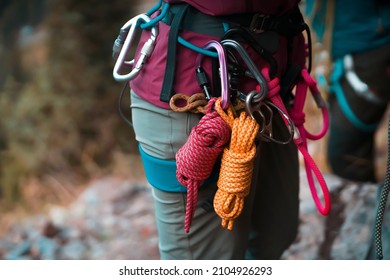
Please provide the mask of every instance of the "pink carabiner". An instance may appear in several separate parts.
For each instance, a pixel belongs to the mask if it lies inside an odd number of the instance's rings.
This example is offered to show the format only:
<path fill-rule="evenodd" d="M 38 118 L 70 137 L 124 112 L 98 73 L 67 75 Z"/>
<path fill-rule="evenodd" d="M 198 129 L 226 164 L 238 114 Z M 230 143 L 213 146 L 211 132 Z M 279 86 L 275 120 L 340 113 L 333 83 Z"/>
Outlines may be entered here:
<path fill-rule="evenodd" d="M 223 46 L 218 41 L 212 40 L 211 40 L 203 46 L 203 48 L 209 50 L 209 49 L 213 49 L 217 50 L 220 69 L 221 89 L 221 95 L 222 99 L 221 102 L 221 106 L 223 109 L 227 109 L 230 103 L 230 98 L 227 67 L 227 62 L 225 50 Z M 201 67 L 202 62 L 204 55 L 200 53 L 197 57 L 196 62 L 196 66 L 197 68 Z"/>

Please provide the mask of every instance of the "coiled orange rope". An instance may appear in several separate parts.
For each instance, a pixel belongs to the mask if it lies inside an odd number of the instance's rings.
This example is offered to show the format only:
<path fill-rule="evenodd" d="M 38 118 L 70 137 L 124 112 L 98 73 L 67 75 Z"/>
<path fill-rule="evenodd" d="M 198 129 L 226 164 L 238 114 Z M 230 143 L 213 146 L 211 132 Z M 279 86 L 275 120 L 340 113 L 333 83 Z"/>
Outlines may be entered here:
<path fill-rule="evenodd" d="M 238 118 L 234 118 L 232 114 L 227 115 L 216 102 L 216 110 L 232 129 L 231 141 L 229 147 L 224 149 L 219 178 L 217 183 L 218 189 L 214 198 L 214 207 L 216 212 L 222 219 L 221 226 L 232 231 L 234 221 L 242 212 L 244 205 L 244 198 L 249 194 L 253 169 L 254 158 L 256 151 L 255 138 L 259 130 L 259 124 L 245 112 L 241 112 Z"/>

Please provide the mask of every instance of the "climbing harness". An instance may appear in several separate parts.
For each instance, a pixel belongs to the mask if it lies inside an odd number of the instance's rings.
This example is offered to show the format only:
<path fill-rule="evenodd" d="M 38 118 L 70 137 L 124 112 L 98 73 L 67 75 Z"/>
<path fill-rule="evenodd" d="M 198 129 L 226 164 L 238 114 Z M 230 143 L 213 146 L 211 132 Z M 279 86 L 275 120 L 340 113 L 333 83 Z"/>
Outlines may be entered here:
<path fill-rule="evenodd" d="M 265 36 L 264 41 L 268 44 L 265 46 L 259 42 L 259 40 L 255 38 L 253 34 L 243 27 L 237 26 L 238 27 L 231 28 L 227 30 L 222 40 L 228 39 L 232 39 L 236 41 L 241 39 L 248 43 L 257 53 L 265 59 L 270 66 L 271 72 L 271 77 L 275 74 L 277 70 L 277 63 L 275 59 L 272 55 L 277 49 L 278 39 L 277 34 L 273 33 L 269 35 Z M 264 33 L 256 35 L 261 37 Z"/>
<path fill-rule="evenodd" d="M 374 132 L 377 128 L 379 124 L 377 123 L 368 124 L 363 122 L 359 118 L 352 109 L 348 102 L 343 89 L 340 83 L 340 81 L 344 74 L 344 63 L 343 59 L 337 59 L 333 64 L 334 69 L 330 77 L 332 85 L 330 89 L 335 95 L 340 106 L 346 118 L 357 128 L 362 131 L 369 132 Z"/>
<path fill-rule="evenodd" d="M 356 73 L 354 69 L 354 64 L 352 55 L 345 55 L 343 59 L 344 69 L 345 73 L 345 77 L 355 92 L 361 97 L 372 103 L 380 105 L 384 103 L 385 101 L 376 96 L 369 88 L 369 86 L 360 79 Z"/>
<path fill-rule="evenodd" d="M 388 149 L 387 158 L 387 162 L 386 173 L 383 187 L 381 192 L 379 204 L 378 204 L 376 217 L 375 222 L 375 234 L 374 238 L 376 251 L 376 258 L 380 260 L 384 259 L 383 258 L 382 243 L 382 232 L 384 215 L 386 208 L 388 198 L 390 191 L 390 117 L 389 115 L 388 124 L 388 144 L 387 151 Z"/>

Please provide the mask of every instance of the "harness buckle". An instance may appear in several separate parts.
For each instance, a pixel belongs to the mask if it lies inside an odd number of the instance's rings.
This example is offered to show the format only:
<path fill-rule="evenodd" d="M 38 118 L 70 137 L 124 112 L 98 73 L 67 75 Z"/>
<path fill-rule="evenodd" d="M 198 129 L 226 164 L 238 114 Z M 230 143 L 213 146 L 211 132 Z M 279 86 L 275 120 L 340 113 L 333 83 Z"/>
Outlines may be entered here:
<path fill-rule="evenodd" d="M 116 81 L 129 81 L 135 78 L 143 67 L 143 66 L 153 51 L 156 39 L 158 34 L 158 30 L 156 26 L 151 27 L 151 33 L 150 38 L 146 41 L 141 50 L 139 58 L 137 62 L 133 59 L 129 61 L 126 60 L 126 56 L 129 51 L 136 33 L 136 28 L 140 26 L 140 22 L 144 22 L 147 23 L 151 20 L 150 17 L 145 14 L 141 14 L 131 19 L 126 23 L 125 23 L 121 29 L 122 41 L 124 36 L 126 36 L 122 46 L 120 48 L 119 54 L 116 61 L 113 71 L 113 76 Z M 123 66 L 134 66 L 130 72 L 126 74 L 122 74 Z"/>
<path fill-rule="evenodd" d="M 266 21 L 270 18 L 270 16 L 262 14 L 258 14 L 257 12 L 252 18 L 249 28 L 252 31 L 256 33 L 260 33 L 265 31 L 264 29 L 264 25 Z"/>

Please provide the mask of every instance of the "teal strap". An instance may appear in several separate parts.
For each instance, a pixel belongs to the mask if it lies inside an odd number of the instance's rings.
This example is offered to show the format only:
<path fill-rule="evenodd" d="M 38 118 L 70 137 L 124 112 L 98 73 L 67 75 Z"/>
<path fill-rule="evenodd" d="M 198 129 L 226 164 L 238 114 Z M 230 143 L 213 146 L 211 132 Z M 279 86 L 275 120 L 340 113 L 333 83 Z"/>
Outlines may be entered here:
<path fill-rule="evenodd" d="M 218 53 L 214 51 L 210 51 L 197 46 L 191 43 L 184 39 L 180 36 L 178 38 L 178 42 L 184 46 L 194 51 L 214 58 L 218 58 Z"/>
<path fill-rule="evenodd" d="M 167 3 L 166 3 L 161 10 L 160 14 L 156 17 L 150 20 L 149 22 L 141 24 L 140 27 L 143 29 L 147 29 L 153 27 L 155 25 L 165 17 L 169 9 L 170 5 Z M 148 16 L 149 15 L 148 13 L 150 12 L 147 12 Z"/>
<path fill-rule="evenodd" d="M 149 16 L 150 16 L 159 9 L 160 9 L 161 5 L 162 7 L 163 1 L 161 0 L 159 0 L 157 4 L 150 9 L 150 10 L 145 13 Z"/>
<path fill-rule="evenodd" d="M 161 8 L 161 11 L 159 15 L 148 22 L 147 23 L 143 23 L 139 26 L 143 29 L 147 29 L 150 28 L 154 26 L 165 18 L 170 8 L 170 4 L 168 3 L 164 3 L 163 5 L 159 3 L 154 7 L 146 13 L 146 14 L 150 16 L 152 14 L 160 8 Z M 217 52 L 204 49 L 191 43 L 180 36 L 177 37 L 179 43 L 185 47 L 204 55 L 215 58 L 218 58 L 218 54 Z M 224 32 L 225 31 L 229 29 L 229 25 L 227 23 L 223 23 Z"/>
<path fill-rule="evenodd" d="M 371 133 L 375 131 L 378 126 L 378 123 L 372 124 L 367 124 L 361 121 L 356 115 L 353 111 L 348 102 L 346 98 L 343 90 L 340 83 L 340 79 L 344 74 L 344 67 L 342 59 L 339 59 L 334 62 L 334 69 L 332 73 L 330 78 L 331 82 L 330 90 L 334 93 L 336 97 L 341 109 L 345 116 L 354 126 L 362 131 Z"/>
<path fill-rule="evenodd" d="M 175 160 L 171 160 L 161 159 L 154 157 L 148 154 L 142 149 L 141 145 L 138 145 L 139 150 L 141 157 L 146 177 L 149 183 L 154 187 L 160 190 L 168 192 L 178 192 L 183 193 L 187 192 L 187 188 L 180 184 L 176 177 L 176 172 L 177 166 Z M 211 184 L 216 184 L 219 176 L 220 162 L 217 162 L 214 167 L 210 177 L 206 179 L 204 183 L 201 187 L 205 186 L 209 186 Z"/>
<path fill-rule="evenodd" d="M 176 177 L 176 170 L 177 168 L 175 160 L 165 160 L 154 157 L 146 153 L 139 144 L 139 149 L 145 173 L 147 179 L 150 184 L 154 187 L 160 190 L 168 192 L 187 192 L 186 188 L 180 184 Z"/>

